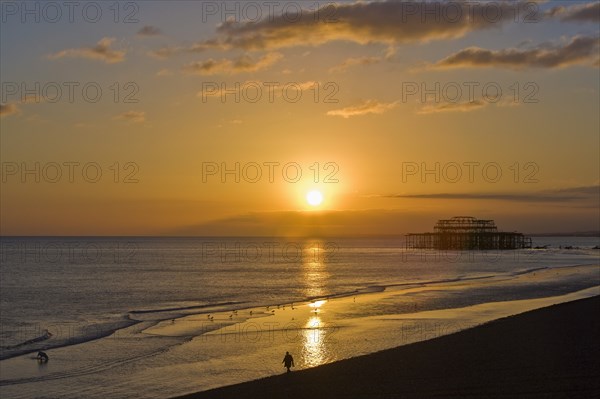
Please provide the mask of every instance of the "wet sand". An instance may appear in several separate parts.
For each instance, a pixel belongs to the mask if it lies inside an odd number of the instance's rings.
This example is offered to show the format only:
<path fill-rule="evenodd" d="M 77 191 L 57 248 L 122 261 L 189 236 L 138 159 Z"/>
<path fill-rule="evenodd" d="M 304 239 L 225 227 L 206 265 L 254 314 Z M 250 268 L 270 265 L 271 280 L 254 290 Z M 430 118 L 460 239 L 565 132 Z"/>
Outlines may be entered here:
<path fill-rule="evenodd" d="M 317 367 L 197 393 L 180 397 L 186 399 L 207 398 L 448 398 L 600 398 L 600 297 L 595 297 L 556 305 L 493 321 L 471 329 L 433 339 Z"/>

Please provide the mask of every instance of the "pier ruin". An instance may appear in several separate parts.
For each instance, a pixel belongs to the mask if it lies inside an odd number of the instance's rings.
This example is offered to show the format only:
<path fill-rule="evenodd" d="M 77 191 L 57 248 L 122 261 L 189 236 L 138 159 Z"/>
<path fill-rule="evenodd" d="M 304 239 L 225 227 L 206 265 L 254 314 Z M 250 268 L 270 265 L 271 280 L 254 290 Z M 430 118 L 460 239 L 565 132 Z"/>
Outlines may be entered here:
<path fill-rule="evenodd" d="M 494 220 L 483 220 L 468 216 L 456 216 L 449 219 L 439 220 L 434 227 L 434 232 L 424 233 L 409 233 L 406 237 L 406 248 L 450 250 L 490 250 L 494 249 L 505 250 L 531 248 L 532 244 L 531 238 L 517 232 L 502 232 L 498 230 Z"/>

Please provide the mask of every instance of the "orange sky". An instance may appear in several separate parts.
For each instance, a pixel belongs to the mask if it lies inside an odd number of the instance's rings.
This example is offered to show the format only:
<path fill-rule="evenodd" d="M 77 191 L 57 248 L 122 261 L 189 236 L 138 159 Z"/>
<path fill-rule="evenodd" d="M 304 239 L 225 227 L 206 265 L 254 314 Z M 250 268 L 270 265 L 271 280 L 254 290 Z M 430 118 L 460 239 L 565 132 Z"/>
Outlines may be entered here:
<path fill-rule="evenodd" d="M 221 2 L 142 2 L 116 16 L 107 7 L 95 23 L 76 9 L 71 23 L 66 12 L 54 22 L 39 2 L 39 17 L 2 5 L 1 44 L 0 154 L 2 162 L 0 234 L 5 235 L 322 235 L 397 234 L 429 230 L 437 219 L 460 215 L 495 219 L 501 229 L 532 233 L 599 230 L 600 162 L 598 2 L 501 3 L 430 3 L 427 10 L 420 3 L 382 2 L 324 4 L 315 12 L 316 3 L 280 2 L 255 16 L 244 2 L 230 2 L 225 10 Z M 322 192 L 323 203 L 309 206 L 305 195 L 313 189 Z"/>

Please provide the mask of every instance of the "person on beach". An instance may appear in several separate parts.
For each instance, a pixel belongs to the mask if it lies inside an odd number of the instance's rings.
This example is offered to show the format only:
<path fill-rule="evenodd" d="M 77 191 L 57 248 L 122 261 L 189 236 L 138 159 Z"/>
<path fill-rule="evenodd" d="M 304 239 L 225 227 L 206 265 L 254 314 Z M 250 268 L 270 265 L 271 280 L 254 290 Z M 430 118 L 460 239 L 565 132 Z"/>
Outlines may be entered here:
<path fill-rule="evenodd" d="M 37 355 L 37 358 L 39 361 L 46 362 L 50 359 L 49 358 L 47 354 L 45 352 L 39 351 Z"/>
<path fill-rule="evenodd" d="M 282 362 L 287 369 L 288 374 L 290 371 L 290 367 L 294 367 L 294 361 L 292 355 L 288 352 L 286 352 L 286 354 L 284 357 Z"/>

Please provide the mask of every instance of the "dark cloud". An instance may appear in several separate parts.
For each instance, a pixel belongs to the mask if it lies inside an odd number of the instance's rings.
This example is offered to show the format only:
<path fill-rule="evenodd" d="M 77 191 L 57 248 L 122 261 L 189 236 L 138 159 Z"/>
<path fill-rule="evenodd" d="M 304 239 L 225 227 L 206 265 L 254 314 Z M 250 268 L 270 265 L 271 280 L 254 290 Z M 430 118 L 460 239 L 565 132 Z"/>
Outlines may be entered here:
<path fill-rule="evenodd" d="M 600 22 L 600 2 L 594 0 L 594 2 L 566 7 L 562 6 L 553 7 L 544 14 L 548 17 L 553 17 L 561 19 L 562 21 L 585 22 Z"/>
<path fill-rule="evenodd" d="M 528 68 L 555 68 L 576 65 L 592 65 L 597 58 L 600 41 L 599 37 L 577 36 L 565 45 L 548 48 L 547 46 L 523 50 L 514 48 L 499 50 L 491 50 L 474 47 L 463 49 L 437 62 L 435 66 L 439 68 L 472 67 L 501 67 L 517 69 Z"/>
<path fill-rule="evenodd" d="M 156 36 L 162 34 L 161 30 L 158 28 L 153 26 L 147 25 L 143 27 L 137 32 L 138 37 L 139 36 L 146 37 L 152 36 Z"/>
<path fill-rule="evenodd" d="M 255 212 L 223 218 L 209 222 L 183 227 L 170 232 L 168 234 L 179 235 L 218 236 L 223 235 L 259 236 L 280 237 L 308 236 L 312 238 L 323 236 L 338 237 L 350 235 L 354 236 L 364 234 L 399 234 L 410 230 L 407 225 L 425 222 L 428 224 L 432 222 L 422 215 L 416 215 L 406 211 L 392 210 L 357 210 L 331 211 L 317 212 L 287 211 L 263 212 Z"/>
<path fill-rule="evenodd" d="M 272 52 L 274 53 L 268 53 L 256 60 L 248 55 L 244 55 L 233 59 L 221 59 L 217 60 L 211 59 L 189 63 L 183 67 L 184 72 L 192 74 L 208 75 L 219 74 L 232 74 L 244 72 L 255 72 L 267 68 L 275 63 L 283 57 L 280 53 Z"/>
<path fill-rule="evenodd" d="M 600 199 L 600 186 L 585 186 L 569 188 L 543 191 L 531 193 L 441 193 L 419 194 L 397 194 L 383 196 L 389 198 L 408 198 L 427 199 L 470 200 L 468 199 L 481 200 L 512 201 L 521 202 L 565 202 L 587 200 L 596 200 Z"/>
<path fill-rule="evenodd" d="M 300 13 L 293 15 L 282 14 L 256 22 L 242 22 L 228 20 L 218 26 L 215 37 L 205 40 L 184 48 L 159 49 L 155 53 L 165 56 L 183 52 L 197 52 L 209 49 L 220 49 L 267 50 L 299 46 L 316 46 L 333 41 L 348 41 L 363 44 L 373 43 L 396 44 L 460 38 L 470 32 L 497 27 L 513 22 L 516 14 L 523 11 L 527 2 L 493 2 L 494 10 L 490 13 L 488 4 L 476 2 L 412 2 L 390 1 L 339 3 L 332 8 L 331 4 L 317 10 L 304 10 Z"/>

